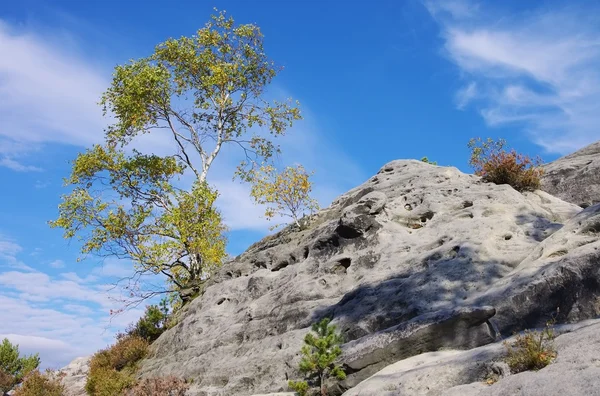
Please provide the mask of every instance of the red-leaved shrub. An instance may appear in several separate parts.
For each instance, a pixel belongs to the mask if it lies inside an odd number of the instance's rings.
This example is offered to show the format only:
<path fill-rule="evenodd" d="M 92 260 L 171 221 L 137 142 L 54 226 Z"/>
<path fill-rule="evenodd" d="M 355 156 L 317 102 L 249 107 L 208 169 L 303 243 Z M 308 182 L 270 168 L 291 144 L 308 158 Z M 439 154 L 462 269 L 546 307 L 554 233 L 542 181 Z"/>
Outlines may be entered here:
<path fill-rule="evenodd" d="M 505 148 L 506 141 L 502 139 L 495 141 L 490 138 L 484 141 L 479 138 L 470 140 L 468 146 L 471 150 L 471 157 L 469 163 L 475 170 L 475 174 L 481 176 L 485 181 L 497 184 L 508 184 L 518 191 L 532 191 L 540 188 L 540 179 L 543 174 L 543 169 L 539 166 L 543 163 L 539 157 L 533 159 L 526 155 L 518 153 L 513 149 L 507 151 Z"/>

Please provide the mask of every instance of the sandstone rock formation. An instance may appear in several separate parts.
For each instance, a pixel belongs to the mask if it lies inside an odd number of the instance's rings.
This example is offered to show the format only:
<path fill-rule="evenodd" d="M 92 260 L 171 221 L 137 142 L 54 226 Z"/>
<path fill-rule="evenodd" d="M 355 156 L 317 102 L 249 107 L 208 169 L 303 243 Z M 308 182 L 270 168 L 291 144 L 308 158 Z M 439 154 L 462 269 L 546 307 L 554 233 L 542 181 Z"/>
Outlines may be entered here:
<path fill-rule="evenodd" d="M 551 163 L 544 166 L 545 173 L 542 179 L 542 189 L 566 201 L 585 207 L 598 203 L 600 203 L 600 142 L 596 142 L 576 152 L 561 158 Z"/>
<path fill-rule="evenodd" d="M 71 362 L 69 365 L 60 370 L 60 374 L 62 375 L 62 383 L 65 388 L 65 396 L 86 396 L 85 386 L 89 369 L 90 357 L 79 357 Z"/>
<path fill-rule="evenodd" d="M 500 342 L 466 351 L 442 351 L 423 354 L 401 361 L 387 367 L 347 392 L 343 396 L 372 396 L 423 395 L 464 396 L 493 396 L 524 395 L 531 396 L 600 395 L 600 367 L 597 362 L 600 351 L 600 321 L 596 320 L 560 329 L 567 332 L 556 338 L 555 345 L 558 353 L 556 361 L 538 372 L 525 372 L 514 375 L 507 375 L 508 367 L 501 361 L 505 349 Z M 492 373 L 500 377 L 499 381 L 490 386 L 483 381 Z"/>
<path fill-rule="evenodd" d="M 287 392 L 287 380 L 301 378 L 296 369 L 303 338 L 312 323 L 326 316 L 332 317 L 347 340 L 342 358 L 349 378 L 333 391 L 341 394 L 391 363 L 423 353 L 450 348 L 466 349 L 486 344 L 517 330 L 541 326 L 560 307 L 558 323 L 580 321 L 600 314 L 600 204 L 584 210 L 541 191 L 521 194 L 510 187 L 484 183 L 476 176 L 464 174 L 457 170 L 410 160 L 391 162 L 362 185 L 341 196 L 330 207 L 308 220 L 305 231 L 289 227 L 255 244 L 219 272 L 209 283 L 205 293 L 186 307 L 177 326 L 166 332 L 153 344 L 150 357 L 141 364 L 142 376 L 174 375 L 194 380 L 190 395 L 245 395 Z M 469 383 L 463 379 L 456 383 L 448 383 L 445 387 Z M 461 352 L 434 352 L 456 356 Z"/>

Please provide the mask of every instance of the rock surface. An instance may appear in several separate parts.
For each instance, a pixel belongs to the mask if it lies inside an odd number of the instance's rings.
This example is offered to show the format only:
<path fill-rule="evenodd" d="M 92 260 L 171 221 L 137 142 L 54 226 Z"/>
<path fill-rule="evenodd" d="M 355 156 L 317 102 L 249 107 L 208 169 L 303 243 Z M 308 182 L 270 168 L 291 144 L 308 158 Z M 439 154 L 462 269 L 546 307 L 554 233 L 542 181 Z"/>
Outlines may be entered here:
<path fill-rule="evenodd" d="M 86 396 L 85 386 L 89 370 L 90 356 L 86 357 L 81 357 L 74 360 L 68 365 L 60 370 L 60 374 L 63 374 L 62 383 L 65 388 L 65 396 Z"/>
<path fill-rule="evenodd" d="M 542 189 L 566 201 L 585 207 L 598 203 L 600 203 L 600 142 L 596 142 L 576 152 L 561 158 L 544 166 L 545 175 L 542 178 Z"/>
<path fill-rule="evenodd" d="M 597 360 L 600 353 L 600 322 L 596 320 L 576 327 L 567 333 L 556 337 L 555 344 L 558 355 L 554 362 L 538 372 L 527 372 L 511 375 L 502 360 L 506 349 L 500 342 L 466 351 L 444 351 L 427 353 L 404 360 L 387 367 L 347 392 L 343 396 L 392 396 L 401 395 L 438 396 L 513 396 L 520 395 L 535 396 L 600 395 L 600 365 Z M 501 372 L 499 381 L 490 386 L 484 382 L 489 374 Z"/>
<path fill-rule="evenodd" d="M 305 231 L 289 227 L 255 244 L 214 276 L 204 294 L 185 307 L 178 325 L 163 334 L 153 345 L 150 357 L 141 364 L 142 376 L 174 375 L 195 381 L 189 395 L 245 395 L 287 392 L 287 380 L 300 378 L 297 368 L 302 339 L 313 322 L 331 316 L 347 341 L 343 347 L 350 373 L 347 388 L 391 362 L 429 351 L 451 348 L 470 348 L 522 329 L 540 326 L 560 307 L 559 322 L 576 322 L 600 314 L 600 204 L 584 210 L 541 191 L 521 194 L 508 186 L 484 183 L 476 176 L 464 174 L 454 168 L 438 167 L 418 161 L 392 161 L 368 181 L 338 198 L 331 206 L 311 218 Z M 460 352 L 435 352 L 454 356 Z"/>

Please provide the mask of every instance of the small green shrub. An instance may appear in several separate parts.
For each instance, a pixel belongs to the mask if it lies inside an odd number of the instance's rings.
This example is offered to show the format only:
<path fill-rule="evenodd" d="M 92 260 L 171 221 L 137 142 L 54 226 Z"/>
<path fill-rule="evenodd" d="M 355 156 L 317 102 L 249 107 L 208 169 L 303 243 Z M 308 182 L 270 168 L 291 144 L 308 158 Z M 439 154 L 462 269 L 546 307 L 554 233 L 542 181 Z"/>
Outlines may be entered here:
<path fill-rule="evenodd" d="M 36 369 L 40 363 L 40 359 L 38 354 L 26 356 L 20 356 L 20 354 L 18 345 L 13 345 L 6 337 L 0 344 L 0 391 L 7 392 L 14 388 L 14 386 L 22 382 L 22 381 L 26 375 Z"/>
<path fill-rule="evenodd" d="M 127 367 L 134 367 L 137 362 L 145 357 L 147 353 L 149 345 L 147 341 L 140 337 L 132 336 L 128 336 L 120 339 L 110 348 L 110 367 L 116 370 L 121 370 Z"/>
<path fill-rule="evenodd" d="M 24 379 L 21 385 L 14 392 L 13 396 L 63 396 L 65 391 L 64 387 L 61 383 L 59 378 L 49 371 L 43 374 L 37 369 L 29 373 Z"/>
<path fill-rule="evenodd" d="M 106 396 L 119 395 L 127 389 L 135 385 L 135 379 L 134 375 L 137 363 L 147 355 L 149 343 L 139 336 L 121 335 L 113 346 L 98 352 L 93 356 L 90 362 L 90 369 L 86 385 L 86 391 L 93 396 Z"/>
<path fill-rule="evenodd" d="M 309 390 L 309 386 L 307 381 L 289 381 L 288 385 L 290 389 L 294 390 L 299 396 L 306 396 Z"/>
<path fill-rule="evenodd" d="M 421 160 L 422 162 L 433 165 L 437 165 L 437 161 L 430 161 L 427 156 L 421 158 Z"/>
<path fill-rule="evenodd" d="M 496 141 L 490 138 L 484 141 L 480 138 L 469 140 L 468 146 L 471 150 L 471 157 L 469 163 L 475 171 L 475 174 L 481 176 L 485 181 L 497 184 L 508 184 L 518 191 L 531 191 L 539 189 L 543 172 L 541 167 L 542 161 L 538 158 L 533 159 L 528 156 L 518 153 L 513 149 L 509 151 L 505 150 L 506 141 L 503 138 Z"/>
<path fill-rule="evenodd" d="M 511 344 L 505 342 L 504 344 L 507 350 L 506 362 L 510 368 L 512 373 L 519 373 L 525 371 L 542 369 L 553 361 L 557 354 L 554 345 L 554 333 L 552 328 L 553 322 L 549 322 L 543 330 L 539 331 L 531 331 L 527 330 L 522 334 L 516 336 L 515 341 Z"/>
<path fill-rule="evenodd" d="M 119 371 L 109 368 L 98 368 L 89 372 L 85 388 L 88 394 L 92 396 L 115 396 L 120 395 L 127 389 L 135 384 L 135 379 L 132 370 L 127 370 Z"/>
<path fill-rule="evenodd" d="M 306 375 L 308 381 L 290 381 L 288 384 L 291 389 L 296 391 L 302 396 L 306 395 L 311 385 L 318 387 L 322 396 L 327 396 L 327 391 L 325 381 L 332 377 L 341 380 L 345 379 L 346 375 L 342 368 L 334 363 L 342 353 L 340 346 L 343 341 L 343 337 L 337 333 L 335 325 L 330 325 L 330 319 L 326 318 L 312 325 L 312 330 L 316 335 L 310 332 L 305 336 L 304 345 L 301 350 L 302 358 L 299 365 L 299 371 Z"/>
<path fill-rule="evenodd" d="M 154 396 L 158 395 L 173 396 L 184 396 L 190 385 L 183 380 L 173 376 L 167 377 L 147 378 L 139 382 L 137 385 L 127 392 L 127 396 Z"/>
<path fill-rule="evenodd" d="M 167 324 L 169 320 L 169 314 L 165 304 L 160 307 L 156 305 L 147 306 L 144 314 L 135 325 L 130 326 L 127 331 L 128 335 L 139 337 L 151 343 L 157 339 L 167 328 Z"/>

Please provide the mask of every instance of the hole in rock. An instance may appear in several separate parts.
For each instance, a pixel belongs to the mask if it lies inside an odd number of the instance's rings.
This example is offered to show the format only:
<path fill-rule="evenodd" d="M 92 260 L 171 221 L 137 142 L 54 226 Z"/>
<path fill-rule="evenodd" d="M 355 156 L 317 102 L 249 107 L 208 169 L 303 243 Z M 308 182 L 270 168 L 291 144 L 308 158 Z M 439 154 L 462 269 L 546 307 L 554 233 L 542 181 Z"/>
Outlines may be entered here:
<path fill-rule="evenodd" d="M 434 215 L 434 212 L 430 211 L 429 211 L 425 213 L 420 217 L 420 220 L 421 222 L 425 222 L 432 219 Z"/>
<path fill-rule="evenodd" d="M 229 299 L 225 298 L 222 298 L 217 301 L 217 305 L 221 305 L 222 304 Z"/>
<path fill-rule="evenodd" d="M 336 234 L 345 239 L 353 239 L 361 236 L 362 232 L 352 227 L 345 225 L 339 225 L 336 229 Z M 338 245 L 335 246 L 339 246 L 339 242 L 338 240 Z"/>
<path fill-rule="evenodd" d="M 462 203 L 462 207 L 465 208 L 471 207 L 473 206 L 473 202 L 471 201 L 466 200 Z"/>
<path fill-rule="evenodd" d="M 338 261 L 339 265 L 340 265 L 346 269 L 347 269 L 350 267 L 351 263 L 351 258 L 343 258 Z"/>
<path fill-rule="evenodd" d="M 280 262 L 271 269 L 272 272 L 275 272 L 280 270 L 288 266 L 289 264 L 290 263 L 286 260 L 284 260 Z"/>
<path fill-rule="evenodd" d="M 510 234 L 506 234 L 505 236 L 504 234 L 504 239 L 507 240 L 508 240 L 512 239 L 512 235 Z"/>

